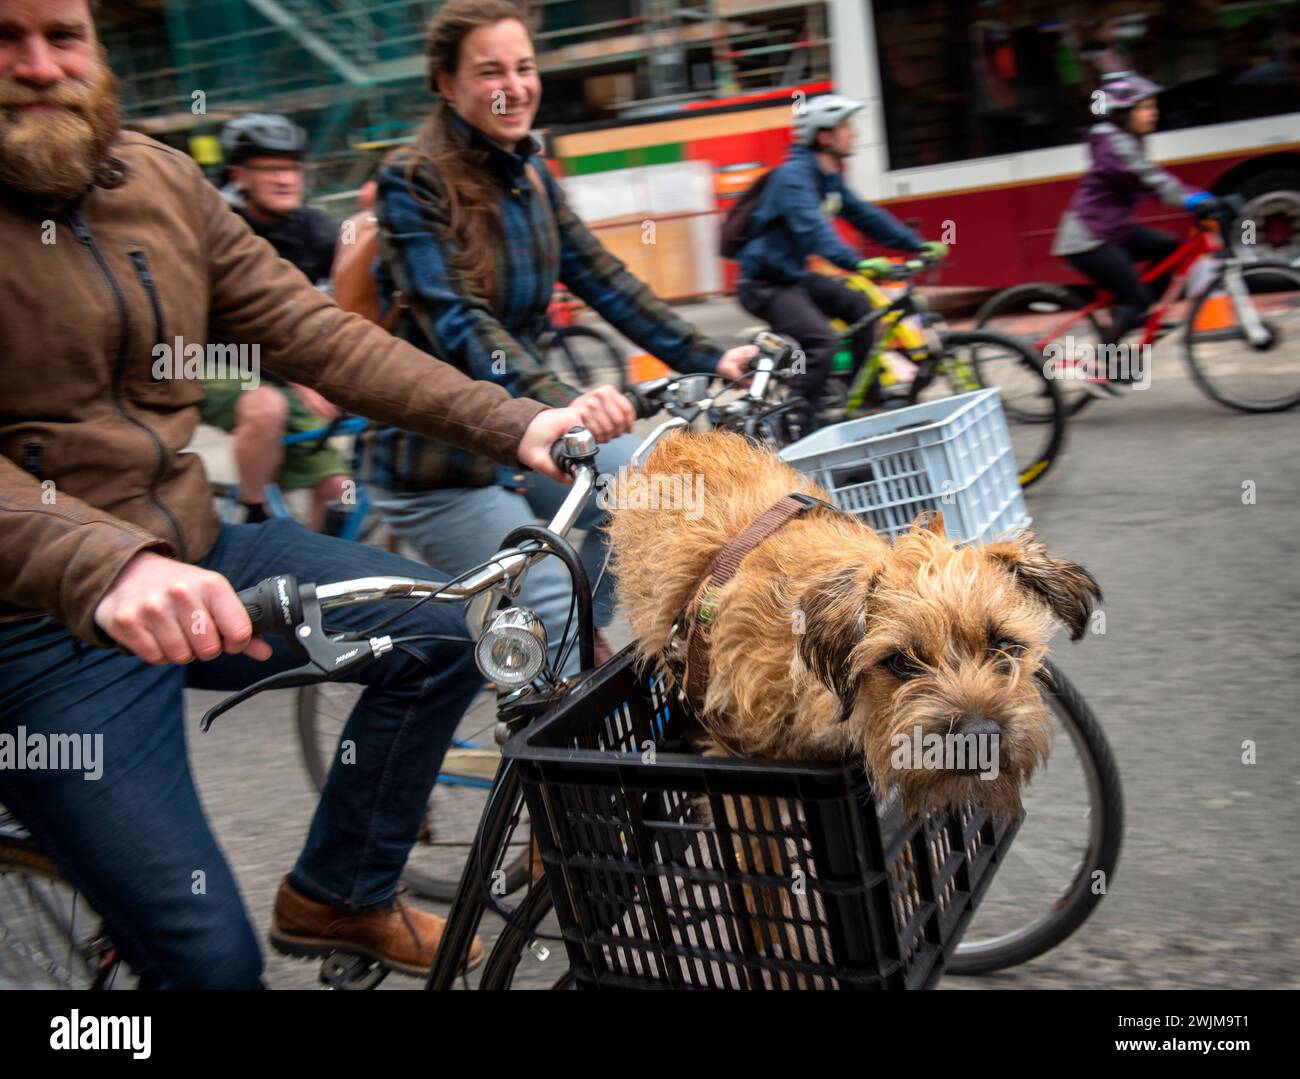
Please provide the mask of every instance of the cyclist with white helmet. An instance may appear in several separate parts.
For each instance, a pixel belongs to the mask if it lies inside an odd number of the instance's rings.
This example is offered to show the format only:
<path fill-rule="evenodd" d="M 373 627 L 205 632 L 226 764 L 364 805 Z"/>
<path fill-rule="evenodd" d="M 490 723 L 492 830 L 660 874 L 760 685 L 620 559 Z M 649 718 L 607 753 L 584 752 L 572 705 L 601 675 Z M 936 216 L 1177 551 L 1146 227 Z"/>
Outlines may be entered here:
<path fill-rule="evenodd" d="M 266 520 L 266 485 L 276 480 L 284 490 L 311 489 L 312 497 L 309 525 L 320 530 L 330 503 L 343 497 L 350 470 L 342 455 L 334 448 L 305 443 L 284 446 L 282 436 L 322 428 L 339 413 L 335 406 L 310 387 L 284 384 L 268 374 L 263 385 L 251 390 L 234 380 L 206 380 L 202 422 L 232 432 L 234 456 L 239 477 L 239 497 L 248 524 Z M 327 213 L 305 204 L 306 131 L 282 115 L 251 113 L 229 121 L 221 131 L 221 146 L 230 177 L 222 193 L 251 229 L 320 288 L 328 283 L 339 227 Z"/>
<path fill-rule="evenodd" d="M 1142 321 L 1150 304 L 1164 291 L 1167 276 L 1144 286 L 1134 263 L 1158 264 L 1179 246 L 1178 238 L 1164 231 L 1135 224 L 1137 209 L 1146 197 L 1154 195 L 1173 208 L 1206 211 L 1218 205 L 1212 194 L 1188 187 L 1146 158 L 1142 139 L 1155 129 L 1158 119 L 1156 97 L 1163 88 L 1135 72 L 1118 72 L 1105 76 L 1100 90 L 1105 119 L 1093 125 L 1087 134 L 1091 165 L 1073 195 L 1059 225 L 1052 251 L 1114 296 L 1110 327 L 1104 331 L 1104 343 L 1114 343 Z M 1124 383 L 1097 376 L 1086 385 L 1095 396 L 1120 395 Z"/>
<path fill-rule="evenodd" d="M 854 150 L 854 132 L 849 118 L 864 104 L 832 93 L 814 98 L 799 109 L 794 123 L 794 140 L 786 161 L 769 176 L 746 229 L 747 239 L 737 256 L 743 274 L 737 296 L 744 309 L 800 343 L 806 368 L 792 380 L 792 390 L 818 408 L 840 339 L 830 320 L 856 321 L 871 309 L 865 296 L 845 286 L 842 278 L 807 271 L 806 259 L 815 254 L 848 271 L 862 266 L 862 256 L 838 236 L 829 219 L 840 216 L 873 241 L 897 250 L 940 257 L 948 250 L 943 244 L 925 241 L 886 211 L 859 198 L 843 181 L 844 164 Z M 855 359 L 860 363 L 869 349 L 872 331 L 868 328 L 853 341 Z"/>

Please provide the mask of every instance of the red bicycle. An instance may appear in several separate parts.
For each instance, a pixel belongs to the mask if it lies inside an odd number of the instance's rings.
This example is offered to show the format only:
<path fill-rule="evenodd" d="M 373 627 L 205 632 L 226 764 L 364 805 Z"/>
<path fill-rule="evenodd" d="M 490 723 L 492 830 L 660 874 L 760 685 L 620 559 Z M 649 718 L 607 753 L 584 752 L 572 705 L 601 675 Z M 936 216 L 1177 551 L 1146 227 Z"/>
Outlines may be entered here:
<path fill-rule="evenodd" d="M 1243 259 L 1232 254 L 1222 237 L 1240 211 L 1240 204 L 1231 198 L 1212 211 L 1194 218 L 1185 241 L 1169 256 L 1148 270 L 1140 279 L 1148 285 L 1170 272 L 1170 281 L 1149 312 L 1140 339 L 1121 345 L 1103 344 L 1103 326 L 1096 313 L 1110 304 L 1113 296 L 1101 290 L 1086 304 L 1070 289 L 1042 282 L 1015 286 L 991 297 L 976 314 L 976 325 L 1023 339 L 1043 355 L 1047 377 L 1063 379 L 1067 409 L 1072 416 L 1093 399 L 1086 389 L 1087 381 L 1119 362 L 1147 378 L 1149 350 L 1159 338 L 1183 329 L 1186 359 L 1193 378 L 1213 401 L 1248 413 L 1288 410 L 1300 401 L 1300 269 L 1281 261 Z M 1202 271 L 1194 269 L 1203 258 L 1212 259 L 1211 272 L 1196 282 Z M 1194 283 L 1183 296 L 1190 276 Z"/>

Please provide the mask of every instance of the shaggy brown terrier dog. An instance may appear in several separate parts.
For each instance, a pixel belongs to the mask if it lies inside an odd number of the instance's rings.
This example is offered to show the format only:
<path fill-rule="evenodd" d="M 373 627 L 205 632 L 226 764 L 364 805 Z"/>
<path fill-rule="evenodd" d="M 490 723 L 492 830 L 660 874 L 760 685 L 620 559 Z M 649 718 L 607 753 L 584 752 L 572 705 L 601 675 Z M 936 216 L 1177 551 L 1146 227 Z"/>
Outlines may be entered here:
<path fill-rule="evenodd" d="M 781 527 L 745 557 L 734 577 L 716 592 L 718 610 L 710 629 L 711 673 L 702 719 L 722 751 L 768 759 L 833 760 L 861 755 L 881 790 L 897 783 L 908 813 L 972 804 L 1003 814 L 1019 813 L 1021 785 L 1049 753 L 1051 728 L 1035 679 L 1056 619 L 1079 640 L 1100 590 L 1084 568 L 1051 555 L 1030 535 L 981 547 L 958 547 L 944 536 L 941 515 L 918 521 L 891 546 L 857 518 L 817 507 Z M 795 491 L 831 500 L 815 482 L 737 434 L 715 433 L 670 435 L 653 450 L 643 469 L 623 474 L 609 495 L 617 590 L 643 657 L 673 680 L 681 675 L 685 647 L 672 628 L 693 587 L 716 553 L 782 496 Z M 943 767 L 952 759 L 916 759 L 912 749 L 954 735 L 981 737 L 996 748 L 996 766 Z"/>

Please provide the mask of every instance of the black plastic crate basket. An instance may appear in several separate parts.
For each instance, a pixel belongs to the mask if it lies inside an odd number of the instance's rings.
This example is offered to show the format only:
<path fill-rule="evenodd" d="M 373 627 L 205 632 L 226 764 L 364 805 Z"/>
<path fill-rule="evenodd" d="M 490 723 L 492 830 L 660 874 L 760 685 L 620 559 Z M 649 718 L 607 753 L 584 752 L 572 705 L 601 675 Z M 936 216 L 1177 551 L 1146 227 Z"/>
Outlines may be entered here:
<path fill-rule="evenodd" d="M 905 820 L 896 801 L 878 800 L 860 769 L 697 756 L 689 751 L 689 707 L 650 672 L 640 672 L 629 648 L 615 657 L 552 712 L 506 744 L 504 753 L 515 760 L 575 980 L 589 988 L 797 988 L 905 989 L 931 987 L 939 978 L 1020 822 L 1000 822 L 979 810 Z"/>

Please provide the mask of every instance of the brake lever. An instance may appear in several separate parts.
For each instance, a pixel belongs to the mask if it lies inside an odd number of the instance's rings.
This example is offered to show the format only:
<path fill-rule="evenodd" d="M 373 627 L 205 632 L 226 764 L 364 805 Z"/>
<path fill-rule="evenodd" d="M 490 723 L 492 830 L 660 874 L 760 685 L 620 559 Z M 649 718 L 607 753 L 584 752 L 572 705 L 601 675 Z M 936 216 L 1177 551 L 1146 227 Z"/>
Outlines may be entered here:
<path fill-rule="evenodd" d="M 301 616 L 292 624 L 292 632 L 285 631 L 285 639 L 291 647 L 307 656 L 308 662 L 299 667 L 268 676 L 224 699 L 205 712 L 200 722 L 200 730 L 206 733 L 218 716 L 265 690 L 299 687 L 336 679 L 393 649 L 391 636 L 373 637 L 365 641 L 352 641 L 330 638 L 323 628 L 322 612 L 313 583 L 298 585 L 297 593 L 301 601 Z"/>

